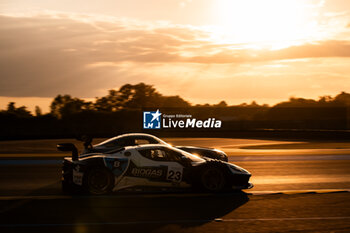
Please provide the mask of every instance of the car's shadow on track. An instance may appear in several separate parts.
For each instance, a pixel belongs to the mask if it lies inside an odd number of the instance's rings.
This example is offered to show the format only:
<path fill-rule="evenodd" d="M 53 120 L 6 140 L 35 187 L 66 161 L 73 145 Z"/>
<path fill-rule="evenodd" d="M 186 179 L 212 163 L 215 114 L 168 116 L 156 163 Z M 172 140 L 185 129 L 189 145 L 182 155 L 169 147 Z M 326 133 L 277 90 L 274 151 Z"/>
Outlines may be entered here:
<path fill-rule="evenodd" d="M 1 224 L 0 231 L 13 232 L 52 232 L 162 232 L 177 232 L 205 224 L 212 221 L 220 221 L 220 218 L 240 207 L 249 201 L 248 195 L 243 192 L 230 192 L 218 194 L 187 193 L 158 193 L 127 193 L 105 196 L 68 196 L 64 197 L 35 199 L 28 200 L 0 214 Z"/>

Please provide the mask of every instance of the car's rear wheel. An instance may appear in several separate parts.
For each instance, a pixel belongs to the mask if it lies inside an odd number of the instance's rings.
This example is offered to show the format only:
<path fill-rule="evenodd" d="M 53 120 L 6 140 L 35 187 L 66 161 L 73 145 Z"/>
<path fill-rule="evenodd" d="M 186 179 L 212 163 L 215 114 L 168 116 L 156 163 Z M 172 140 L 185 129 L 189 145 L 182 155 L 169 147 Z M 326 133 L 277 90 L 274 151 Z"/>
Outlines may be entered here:
<path fill-rule="evenodd" d="M 219 192 L 225 190 L 226 186 L 226 179 L 224 174 L 220 169 L 216 168 L 208 168 L 210 169 L 206 169 L 202 172 L 201 179 L 202 188 L 207 191 L 212 192 Z"/>
<path fill-rule="evenodd" d="M 86 182 L 87 191 L 91 194 L 97 195 L 101 195 L 109 193 L 112 189 L 114 184 L 114 180 L 113 176 L 110 171 L 104 168 L 93 168 L 88 173 L 87 177 Z"/>
<path fill-rule="evenodd" d="M 62 181 L 61 186 L 62 192 L 65 194 L 72 194 L 73 192 L 73 188 L 71 184 L 70 184 L 66 181 Z"/>

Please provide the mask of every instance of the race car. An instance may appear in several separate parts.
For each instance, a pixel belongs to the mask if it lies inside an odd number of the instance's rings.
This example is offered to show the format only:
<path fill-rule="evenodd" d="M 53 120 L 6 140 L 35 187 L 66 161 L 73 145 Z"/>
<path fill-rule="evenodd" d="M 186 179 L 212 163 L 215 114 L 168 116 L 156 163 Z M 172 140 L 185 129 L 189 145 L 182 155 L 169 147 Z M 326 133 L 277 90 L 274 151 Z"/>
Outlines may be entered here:
<path fill-rule="evenodd" d="M 106 194 L 112 191 L 118 191 L 123 189 L 148 187 L 159 188 L 174 188 L 178 189 L 187 188 L 193 188 L 210 192 L 219 192 L 231 189 L 248 189 L 254 186 L 249 181 L 251 174 L 246 170 L 234 164 L 218 160 L 207 158 L 202 158 L 171 146 L 162 144 L 152 144 L 133 146 L 129 146 L 102 153 L 101 152 L 85 154 L 79 157 L 76 147 L 70 143 L 58 144 L 57 148 L 62 151 L 72 151 L 72 157 L 65 157 L 63 162 L 62 183 L 63 191 L 70 193 L 76 190 L 85 191 L 91 194 L 97 195 Z"/>
<path fill-rule="evenodd" d="M 111 138 L 100 143 L 96 145 L 91 145 L 92 139 L 90 138 L 83 138 L 84 144 L 84 150 L 82 154 L 102 152 L 103 153 L 125 147 L 126 146 L 132 146 L 148 144 L 153 144 L 170 145 L 159 138 L 149 134 L 141 133 L 130 133 L 128 134 L 123 134 L 116 137 Z M 217 149 L 207 148 L 188 146 L 174 146 L 177 148 L 196 155 L 209 158 L 222 160 L 227 162 L 228 158 L 226 154 L 222 151 Z"/>

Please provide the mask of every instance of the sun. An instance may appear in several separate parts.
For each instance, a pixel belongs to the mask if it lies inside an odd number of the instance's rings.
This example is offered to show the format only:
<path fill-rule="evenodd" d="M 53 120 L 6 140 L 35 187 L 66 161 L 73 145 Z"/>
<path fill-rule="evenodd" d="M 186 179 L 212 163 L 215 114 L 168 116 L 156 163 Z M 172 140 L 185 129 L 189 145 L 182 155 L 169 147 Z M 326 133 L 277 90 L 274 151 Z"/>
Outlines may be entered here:
<path fill-rule="evenodd" d="M 261 44 L 268 43 L 278 46 L 287 46 L 292 43 L 299 40 L 304 40 L 311 37 L 316 33 L 315 28 L 315 20 L 311 19 L 315 15 L 315 8 L 304 0 L 233 0 L 220 0 L 215 3 L 214 10 L 215 24 L 213 27 L 213 33 L 216 33 L 216 37 L 224 42 L 245 43 Z"/>

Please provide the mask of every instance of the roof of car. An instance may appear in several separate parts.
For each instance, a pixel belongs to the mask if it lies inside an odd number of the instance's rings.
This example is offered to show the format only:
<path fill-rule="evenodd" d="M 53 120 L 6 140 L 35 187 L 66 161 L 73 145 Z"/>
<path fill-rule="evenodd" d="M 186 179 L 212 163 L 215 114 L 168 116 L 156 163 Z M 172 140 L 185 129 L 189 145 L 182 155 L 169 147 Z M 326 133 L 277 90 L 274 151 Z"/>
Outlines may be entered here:
<path fill-rule="evenodd" d="M 150 137 L 158 140 L 162 140 L 157 137 L 153 135 L 144 133 L 128 133 L 126 134 L 122 134 L 111 138 L 105 141 L 110 141 L 124 137 Z"/>
<path fill-rule="evenodd" d="M 121 138 L 128 137 L 141 137 L 139 138 L 145 137 L 152 138 L 157 141 L 163 144 L 166 144 L 166 142 L 165 142 L 159 138 L 153 135 L 144 133 L 129 133 L 125 134 L 122 134 L 108 139 L 93 146 L 99 146 L 105 143 L 107 143 Z"/>
<path fill-rule="evenodd" d="M 161 144 L 142 144 L 144 145 L 130 146 L 125 147 L 125 149 L 144 149 L 159 148 L 173 148 L 169 145 Z"/>
<path fill-rule="evenodd" d="M 154 135 L 143 133 L 125 133 L 127 134 L 122 134 L 115 137 L 133 136 L 143 136 L 156 137 Z"/>

